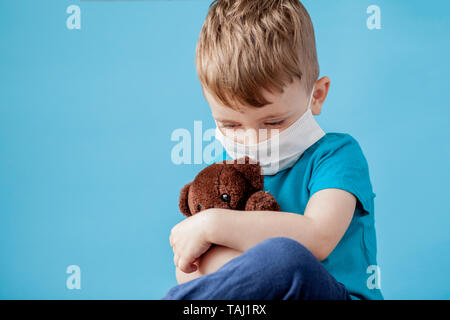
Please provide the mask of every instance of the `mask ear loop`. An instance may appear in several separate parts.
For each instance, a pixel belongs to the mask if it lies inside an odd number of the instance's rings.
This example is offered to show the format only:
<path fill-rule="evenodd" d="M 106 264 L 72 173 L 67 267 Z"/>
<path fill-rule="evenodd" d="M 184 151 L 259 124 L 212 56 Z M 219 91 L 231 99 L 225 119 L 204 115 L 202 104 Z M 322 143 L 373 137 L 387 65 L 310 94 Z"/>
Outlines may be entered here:
<path fill-rule="evenodd" d="M 310 97 L 307 111 L 311 110 L 311 106 L 313 98 L 314 93 L 315 91 L 315 87 L 313 87 Z"/>

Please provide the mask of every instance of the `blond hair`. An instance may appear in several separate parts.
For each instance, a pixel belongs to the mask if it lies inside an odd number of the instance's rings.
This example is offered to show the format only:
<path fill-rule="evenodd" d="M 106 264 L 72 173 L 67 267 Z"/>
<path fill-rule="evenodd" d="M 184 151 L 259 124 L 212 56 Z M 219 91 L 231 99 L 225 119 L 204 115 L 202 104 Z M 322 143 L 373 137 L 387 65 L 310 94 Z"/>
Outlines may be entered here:
<path fill-rule="evenodd" d="M 294 77 L 301 79 L 307 92 L 312 90 L 319 74 L 314 30 L 310 16 L 299 0 L 215 0 L 210 4 L 208 13 L 200 34 L 196 49 L 196 63 L 197 73 L 203 89 L 207 89 L 219 103 L 234 109 L 239 109 L 239 103 L 248 106 L 260 107 L 272 103 L 264 98 L 262 88 L 272 93 L 274 89 L 282 93 L 284 87 L 292 82 Z"/>

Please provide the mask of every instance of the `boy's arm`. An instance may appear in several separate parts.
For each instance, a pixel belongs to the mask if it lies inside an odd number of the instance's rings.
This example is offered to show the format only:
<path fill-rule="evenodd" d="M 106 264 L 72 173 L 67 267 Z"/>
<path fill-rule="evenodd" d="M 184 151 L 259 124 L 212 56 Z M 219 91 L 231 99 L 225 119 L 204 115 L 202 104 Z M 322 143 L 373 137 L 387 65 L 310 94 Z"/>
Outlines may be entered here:
<path fill-rule="evenodd" d="M 356 205 L 356 197 L 351 193 L 340 189 L 330 188 L 315 192 L 309 200 L 303 215 L 295 213 L 264 211 L 241 211 L 213 208 L 202 211 L 180 222 L 171 230 L 170 243 L 174 251 L 174 264 L 185 273 L 191 273 L 196 271 L 198 267 L 194 262 L 200 258 L 213 244 L 224 246 L 242 252 L 259 243 L 269 238 L 276 237 L 289 237 L 301 243 L 319 260 L 324 260 L 334 249 L 346 231 L 352 219 Z"/>
<path fill-rule="evenodd" d="M 317 192 L 309 199 L 304 215 L 293 213 L 265 211 L 240 211 L 213 209 L 208 213 L 210 222 L 207 228 L 207 240 L 212 243 L 232 248 L 243 252 L 266 239 L 273 237 L 289 237 L 301 243 L 320 260 L 324 260 L 334 249 L 341 239 L 351 222 L 356 207 L 356 198 L 352 193 L 339 189 L 324 189 Z"/>

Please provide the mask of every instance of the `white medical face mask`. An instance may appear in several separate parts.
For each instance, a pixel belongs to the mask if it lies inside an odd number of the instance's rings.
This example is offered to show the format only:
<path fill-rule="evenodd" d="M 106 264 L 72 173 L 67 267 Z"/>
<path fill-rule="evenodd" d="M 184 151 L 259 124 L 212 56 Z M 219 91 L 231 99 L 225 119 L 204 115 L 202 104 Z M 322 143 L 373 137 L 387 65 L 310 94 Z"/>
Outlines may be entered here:
<path fill-rule="evenodd" d="M 281 132 L 273 135 L 268 139 L 257 144 L 244 144 L 238 143 L 222 133 L 220 129 L 216 126 L 216 139 L 220 141 L 225 150 L 232 159 L 238 159 L 247 156 L 251 159 L 259 161 L 264 175 L 273 175 L 282 170 L 292 167 L 307 149 L 324 136 L 325 134 L 316 121 L 311 110 L 311 106 L 314 89 L 310 97 L 307 111 L 295 122 L 290 126 Z M 260 141 L 264 133 L 268 136 L 267 131 L 261 130 L 259 132 Z M 235 130 L 229 130 L 231 136 Z"/>

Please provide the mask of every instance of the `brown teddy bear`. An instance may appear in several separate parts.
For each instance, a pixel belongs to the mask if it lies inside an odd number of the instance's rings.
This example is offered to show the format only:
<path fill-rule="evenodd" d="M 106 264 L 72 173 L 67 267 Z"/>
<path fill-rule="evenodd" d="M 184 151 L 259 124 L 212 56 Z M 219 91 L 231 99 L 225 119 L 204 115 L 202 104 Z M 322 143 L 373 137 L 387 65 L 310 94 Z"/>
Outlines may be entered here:
<path fill-rule="evenodd" d="M 251 162 L 250 158 L 246 157 L 232 161 L 224 161 L 212 164 L 200 171 L 193 181 L 185 185 L 181 191 L 179 201 L 179 207 L 182 213 L 188 217 L 209 208 L 219 208 L 250 211 L 280 211 L 280 206 L 272 195 L 268 192 L 262 190 L 264 181 L 259 163 Z"/>

